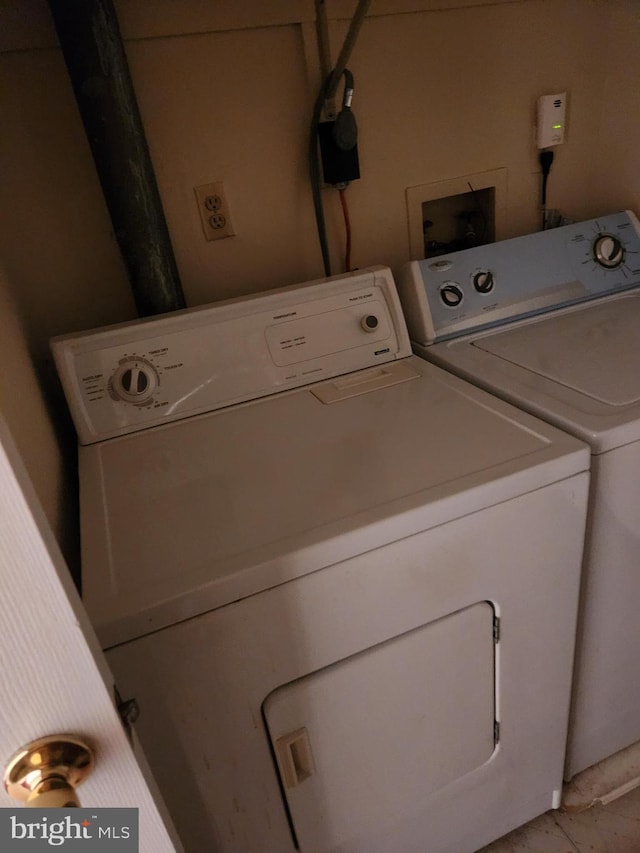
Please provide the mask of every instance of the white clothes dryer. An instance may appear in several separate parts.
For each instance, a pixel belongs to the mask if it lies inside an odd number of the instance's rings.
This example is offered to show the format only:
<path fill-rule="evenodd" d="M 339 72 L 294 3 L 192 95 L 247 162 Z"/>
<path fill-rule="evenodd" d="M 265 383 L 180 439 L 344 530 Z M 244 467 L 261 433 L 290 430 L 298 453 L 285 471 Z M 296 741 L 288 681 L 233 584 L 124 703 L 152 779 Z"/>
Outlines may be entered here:
<path fill-rule="evenodd" d="M 415 352 L 560 427 L 591 444 L 592 478 L 572 713 L 566 763 L 566 779 L 640 739 L 640 448 L 640 229 L 636 217 L 628 211 L 592 220 L 410 264 L 403 271 L 400 292 Z"/>
<path fill-rule="evenodd" d="M 462 853 L 476 849 L 558 803 L 567 726 L 588 484 L 589 452 L 583 443 L 413 355 L 392 275 L 378 267 L 343 276 L 59 339 L 52 346 L 80 438 L 81 514 L 84 600 L 124 696 L 135 696 L 141 709 L 137 731 L 187 851 L 221 853 Z"/>

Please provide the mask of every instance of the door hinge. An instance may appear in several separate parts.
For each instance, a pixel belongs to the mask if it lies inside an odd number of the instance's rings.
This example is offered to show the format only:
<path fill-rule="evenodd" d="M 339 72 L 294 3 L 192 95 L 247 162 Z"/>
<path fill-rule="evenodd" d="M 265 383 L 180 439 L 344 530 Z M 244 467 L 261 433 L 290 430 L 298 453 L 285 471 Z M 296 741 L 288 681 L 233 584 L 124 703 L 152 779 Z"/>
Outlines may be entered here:
<path fill-rule="evenodd" d="M 116 708 L 120 717 L 126 732 L 131 736 L 132 725 L 136 722 L 140 714 L 140 709 L 137 700 L 134 698 L 123 700 L 116 686 L 114 684 L 114 696 Z"/>
<path fill-rule="evenodd" d="M 493 622 L 493 635 L 494 643 L 498 643 L 500 640 L 500 618 L 494 615 Z"/>
<path fill-rule="evenodd" d="M 500 740 L 500 723 L 496 720 L 494 720 L 494 746 L 498 744 Z"/>

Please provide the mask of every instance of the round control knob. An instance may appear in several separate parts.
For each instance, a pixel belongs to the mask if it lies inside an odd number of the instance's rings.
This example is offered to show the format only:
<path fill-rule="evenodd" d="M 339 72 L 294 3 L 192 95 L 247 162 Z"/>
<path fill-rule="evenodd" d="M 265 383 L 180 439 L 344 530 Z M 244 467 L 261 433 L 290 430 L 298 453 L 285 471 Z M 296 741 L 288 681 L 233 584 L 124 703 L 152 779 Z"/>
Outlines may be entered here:
<path fill-rule="evenodd" d="M 460 287 L 454 283 L 447 283 L 440 288 L 440 298 L 445 305 L 449 307 L 455 307 L 459 305 L 463 298 L 463 293 Z"/>
<path fill-rule="evenodd" d="M 137 405 L 145 405 L 153 394 L 158 384 L 158 378 L 155 370 L 151 364 L 144 359 L 134 358 L 125 361 L 119 366 L 112 378 L 111 385 L 114 396 L 119 399 Z"/>
<path fill-rule="evenodd" d="M 613 269 L 619 266 L 624 260 L 624 248 L 621 242 L 617 237 L 607 234 L 600 234 L 593 243 L 593 250 L 594 258 L 598 264 L 607 269 Z"/>
<path fill-rule="evenodd" d="M 485 294 L 489 293 L 494 289 L 495 280 L 492 272 L 488 270 L 477 270 L 472 277 L 472 282 L 475 289 L 478 293 Z"/>
<path fill-rule="evenodd" d="M 365 332 L 372 332 L 376 330 L 379 325 L 379 320 L 374 314 L 370 314 L 363 317 L 361 321 L 361 325 Z"/>

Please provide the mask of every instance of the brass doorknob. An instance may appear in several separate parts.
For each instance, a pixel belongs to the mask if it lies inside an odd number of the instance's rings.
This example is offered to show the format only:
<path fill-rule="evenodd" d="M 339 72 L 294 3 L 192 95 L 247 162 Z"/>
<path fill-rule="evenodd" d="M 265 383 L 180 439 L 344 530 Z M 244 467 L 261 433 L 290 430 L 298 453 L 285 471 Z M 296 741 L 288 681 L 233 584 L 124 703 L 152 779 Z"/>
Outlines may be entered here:
<path fill-rule="evenodd" d="M 95 758 L 93 750 L 84 742 L 74 736 L 64 735 L 55 735 L 38 739 L 21 748 L 9 761 L 4 774 L 4 786 L 9 795 L 29 807 L 45 808 L 70 807 L 78 807 L 79 803 L 75 790 L 87 777 L 95 767 Z"/>

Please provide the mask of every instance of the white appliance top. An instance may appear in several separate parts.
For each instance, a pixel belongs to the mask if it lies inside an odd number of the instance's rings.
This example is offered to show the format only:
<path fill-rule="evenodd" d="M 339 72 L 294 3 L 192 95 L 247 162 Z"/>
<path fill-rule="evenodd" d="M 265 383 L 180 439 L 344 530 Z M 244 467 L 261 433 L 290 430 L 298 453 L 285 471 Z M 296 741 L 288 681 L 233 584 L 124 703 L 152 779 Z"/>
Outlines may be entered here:
<path fill-rule="evenodd" d="M 279 365 L 258 370 L 260 387 L 253 399 L 190 416 L 142 429 L 80 447 L 81 510 L 84 600 L 103 644 L 108 647 L 191 617 L 588 469 L 589 448 L 567 435 L 411 355 L 399 358 L 409 348 L 390 271 L 381 270 L 313 284 L 309 301 L 309 284 L 285 291 L 290 305 L 313 305 L 311 328 L 323 327 L 316 340 L 299 319 L 299 309 L 283 305 L 283 290 L 272 294 L 279 308 L 268 310 L 269 293 L 234 304 L 231 323 L 242 323 L 241 315 L 264 318 L 264 333 L 249 338 L 249 350 L 263 367 L 270 344 L 279 359 L 281 341 L 298 338 L 324 352 L 307 360 L 310 365 L 343 364 L 335 375 L 311 373 L 305 386 L 281 391 Z M 91 353 L 92 364 L 113 364 L 101 374 L 120 377 L 135 385 L 131 358 L 113 343 L 113 330 L 97 330 L 93 347 L 88 334 L 63 341 L 58 356 L 63 367 Z M 165 318 L 122 327 L 128 335 L 140 335 L 130 351 L 152 363 L 162 384 L 166 375 L 149 356 L 164 349 Z M 104 407 L 108 399 L 125 423 L 135 403 L 102 394 L 99 407 L 87 389 L 87 373 L 75 370 L 76 413 Z M 363 321 L 374 314 L 386 337 L 360 345 L 377 333 L 363 330 Z M 229 304 L 208 307 L 212 330 L 218 330 Z M 280 322 L 295 322 L 296 336 L 271 333 L 276 312 Z M 174 371 L 194 393 L 191 370 Z M 275 376 L 271 395 L 263 392 L 265 371 Z M 196 326 L 196 341 L 208 341 L 201 324 Z M 190 361 L 205 375 L 204 356 Z M 186 330 L 180 330 L 180 346 L 188 353 Z M 226 402 L 232 391 L 219 376 Z M 224 364 L 237 374 L 230 351 Z M 365 365 L 347 372 L 343 366 L 359 362 Z M 145 412 L 157 418 L 153 402 Z M 176 379 L 175 400 L 183 399 Z"/>
<path fill-rule="evenodd" d="M 482 263 L 493 284 L 494 295 L 476 293 L 476 299 L 495 300 L 496 307 L 486 300 L 487 313 L 469 312 L 450 325 L 441 321 L 434 306 L 441 303 L 441 274 L 425 262 L 405 268 L 401 293 L 416 352 L 588 441 L 596 454 L 640 439 L 640 343 L 637 331 L 640 321 L 640 227 L 634 215 L 627 212 L 445 256 L 451 270 L 479 270 L 481 262 L 476 255 L 482 248 Z"/>
<path fill-rule="evenodd" d="M 85 603 L 103 643 L 110 645 L 187 618 L 563 478 L 590 466 L 587 446 L 413 356 L 401 363 L 409 379 L 330 403 L 323 402 L 323 391 L 341 382 L 334 380 L 116 439 L 80 448 L 81 506 Z M 369 370 L 351 376 L 367 387 Z"/>
<path fill-rule="evenodd" d="M 520 366 L 606 406 L 613 407 L 631 406 L 640 403 L 640 294 L 636 293 L 616 299 L 589 304 L 576 311 L 548 316 L 537 322 L 474 340 L 473 346 Z"/>

